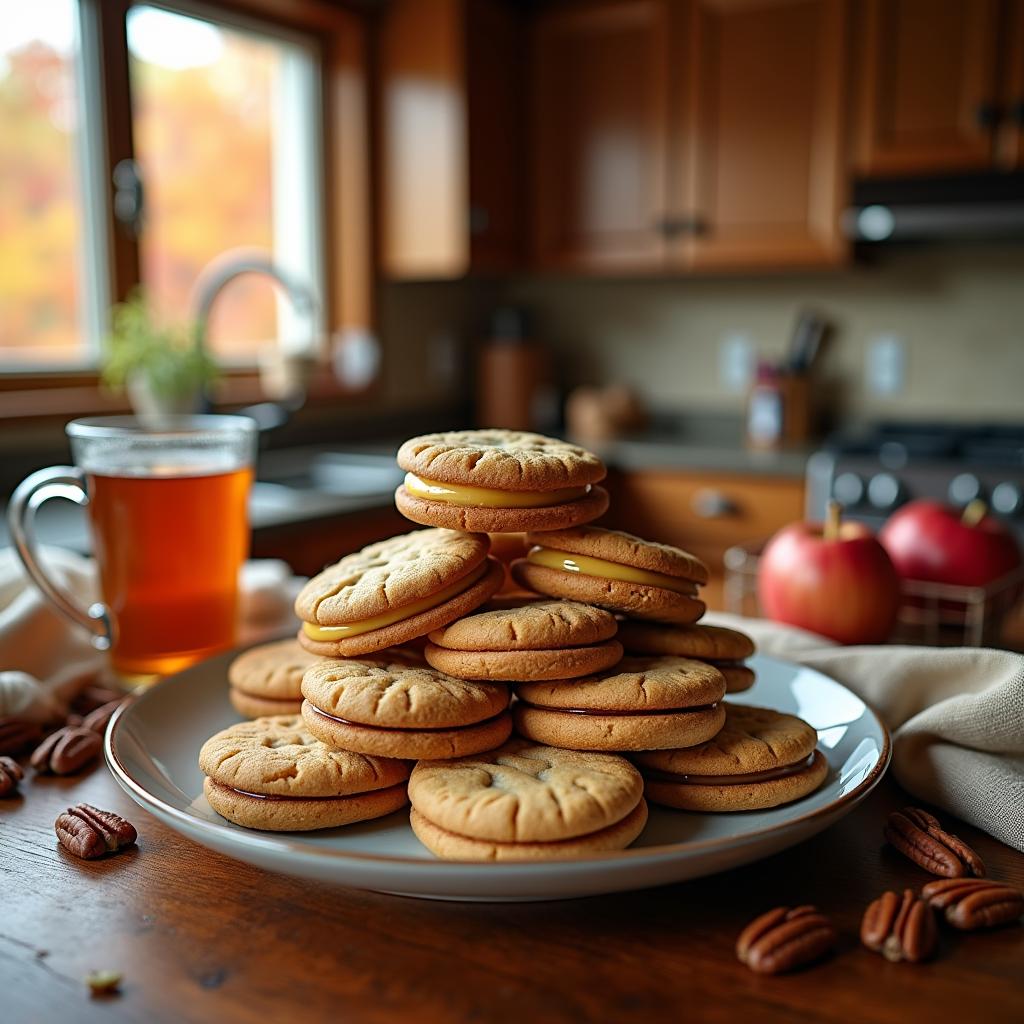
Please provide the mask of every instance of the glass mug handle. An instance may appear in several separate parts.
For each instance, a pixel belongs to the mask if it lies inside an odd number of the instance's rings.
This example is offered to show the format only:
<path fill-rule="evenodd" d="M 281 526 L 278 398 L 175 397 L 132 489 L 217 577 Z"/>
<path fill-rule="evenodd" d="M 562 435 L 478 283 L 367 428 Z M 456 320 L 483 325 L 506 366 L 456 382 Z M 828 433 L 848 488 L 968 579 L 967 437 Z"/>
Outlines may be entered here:
<path fill-rule="evenodd" d="M 27 477 L 13 493 L 7 510 L 8 526 L 14 545 L 25 570 L 42 593 L 70 620 L 84 627 L 92 634 L 91 643 L 96 649 L 104 651 L 110 649 L 113 639 L 113 631 L 109 612 L 104 604 L 96 602 L 87 609 L 83 609 L 54 584 L 44 570 L 38 556 L 34 527 L 35 514 L 42 503 L 53 498 L 64 498 L 84 507 L 90 502 L 84 486 L 84 473 L 75 467 L 63 466 L 40 470 Z"/>

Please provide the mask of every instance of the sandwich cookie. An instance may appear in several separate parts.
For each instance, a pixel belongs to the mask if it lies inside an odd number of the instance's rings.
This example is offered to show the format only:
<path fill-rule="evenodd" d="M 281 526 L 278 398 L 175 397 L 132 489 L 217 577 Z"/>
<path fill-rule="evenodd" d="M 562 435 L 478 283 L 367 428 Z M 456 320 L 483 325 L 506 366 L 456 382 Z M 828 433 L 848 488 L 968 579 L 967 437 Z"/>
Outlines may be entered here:
<path fill-rule="evenodd" d="M 622 647 L 613 637 L 617 629 L 616 619 L 607 611 L 576 602 L 551 600 L 532 602 L 480 611 L 429 634 L 429 642 L 424 652 L 427 662 L 438 670 L 463 679 L 516 681 L 574 678 L 609 668 L 622 658 Z"/>
<path fill-rule="evenodd" d="M 501 587 L 505 572 L 499 563 L 488 557 L 489 540 L 485 535 L 433 528 L 398 536 L 369 546 L 340 560 L 310 580 L 301 590 L 295 602 L 295 612 L 302 621 L 298 640 L 311 653 L 331 657 L 346 657 L 370 653 L 420 637 L 474 610 Z"/>
<path fill-rule="evenodd" d="M 436 759 L 474 754 L 500 746 L 510 735 L 512 726 L 508 706 L 511 692 L 505 684 L 469 682 L 429 667 L 415 652 L 389 651 L 372 658 L 326 661 L 311 667 L 304 676 L 302 716 L 311 732 L 331 747 L 387 757 L 415 759 Z"/>
<path fill-rule="evenodd" d="M 330 828 L 388 815 L 406 804 L 409 766 L 401 761 L 330 749 L 315 737 L 296 714 L 261 718 L 231 726 L 206 741 L 199 754 L 199 766 L 205 776 L 204 793 L 210 806 L 225 819 L 248 828 L 275 831 L 295 831 Z"/>
<path fill-rule="evenodd" d="M 645 775 L 645 792 L 651 801 L 678 809 L 706 812 L 724 812 L 763 809 L 790 803 L 815 791 L 828 775 L 828 760 L 816 749 L 817 735 L 814 729 L 798 717 L 763 708 L 728 703 L 724 727 L 713 740 L 688 749 L 668 750 L 637 754 L 635 760 Z"/>
<path fill-rule="evenodd" d="M 321 659 L 303 648 L 297 639 L 290 638 L 254 647 L 239 655 L 228 668 L 229 697 L 236 710 L 247 718 L 285 714 L 298 714 L 302 703 L 301 683 L 303 674 L 308 667 Z"/>
<path fill-rule="evenodd" d="M 697 598 L 697 586 L 708 581 L 708 569 L 696 556 L 671 546 L 643 540 L 628 533 L 590 526 L 528 534 L 533 546 L 526 558 L 512 563 L 513 579 L 526 588 L 546 595 L 591 603 L 629 616 L 671 623 L 692 623 L 705 612 L 705 604 Z"/>
<path fill-rule="evenodd" d="M 413 522 L 461 530 L 500 532 L 555 529 L 588 522 L 602 515 L 608 507 L 608 493 L 596 484 L 606 476 L 605 467 L 598 457 L 578 446 L 537 434 L 494 429 L 457 431 L 424 435 L 405 442 L 398 451 L 397 462 L 408 473 L 395 495 L 398 510 Z"/>
<path fill-rule="evenodd" d="M 749 689 L 755 681 L 755 672 L 743 661 L 755 653 L 755 642 L 744 633 L 728 628 L 703 624 L 671 625 L 627 620 L 620 624 L 618 636 L 625 650 L 632 654 L 667 655 L 684 657 L 703 661 L 716 667 L 725 677 L 727 692 L 734 693 Z"/>
<path fill-rule="evenodd" d="M 410 780 L 411 824 L 419 840 L 437 856 L 445 859 L 501 861 L 570 859 L 627 847 L 640 834 L 648 818 L 639 773 L 625 758 L 606 754 L 584 753 L 537 745 L 517 738 L 485 756 L 418 763 Z"/>
<path fill-rule="evenodd" d="M 576 680 L 522 683 L 515 686 L 518 699 L 512 710 L 517 732 L 539 743 L 578 750 L 628 751 L 670 749 L 703 743 L 717 734 L 726 716 L 721 700 L 725 692 L 724 678 L 714 667 L 698 661 L 669 657 L 628 657 L 608 671 Z"/>

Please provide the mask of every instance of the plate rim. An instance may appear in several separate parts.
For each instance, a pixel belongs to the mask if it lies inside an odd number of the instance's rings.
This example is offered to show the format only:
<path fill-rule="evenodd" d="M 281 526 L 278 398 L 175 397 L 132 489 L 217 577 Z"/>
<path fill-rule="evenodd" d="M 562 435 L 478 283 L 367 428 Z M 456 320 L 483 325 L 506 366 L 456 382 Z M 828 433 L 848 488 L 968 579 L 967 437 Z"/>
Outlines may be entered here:
<path fill-rule="evenodd" d="M 537 865 L 529 862 L 485 862 L 469 860 L 437 859 L 316 847 L 287 838 L 292 833 L 265 833 L 255 830 L 236 829 L 189 814 L 151 793 L 129 773 L 114 750 L 114 740 L 126 714 L 160 688 L 173 682 L 178 672 L 159 681 L 135 699 L 123 702 L 113 715 L 104 736 L 104 760 L 115 779 L 143 808 L 157 808 L 159 813 L 182 823 L 191 829 L 214 836 L 230 835 L 237 843 L 279 855 L 287 854 L 317 862 L 348 861 L 393 866 L 410 866 L 442 873 L 456 867 L 481 871 L 500 867 L 504 869 L 535 869 Z M 544 862 L 547 867 L 657 859 L 752 842 L 785 828 L 791 828 L 834 813 L 847 804 L 862 799 L 878 784 L 892 760 L 892 740 L 888 727 L 870 704 L 843 684 L 820 669 L 760 653 L 761 658 L 780 664 L 818 673 L 860 701 L 873 718 L 882 735 L 883 743 L 879 758 L 866 777 L 851 790 L 824 806 L 777 825 L 770 825 L 737 837 L 685 841 L 601 852 L 560 862 Z M 193 671 L 200 663 L 182 671 Z"/>

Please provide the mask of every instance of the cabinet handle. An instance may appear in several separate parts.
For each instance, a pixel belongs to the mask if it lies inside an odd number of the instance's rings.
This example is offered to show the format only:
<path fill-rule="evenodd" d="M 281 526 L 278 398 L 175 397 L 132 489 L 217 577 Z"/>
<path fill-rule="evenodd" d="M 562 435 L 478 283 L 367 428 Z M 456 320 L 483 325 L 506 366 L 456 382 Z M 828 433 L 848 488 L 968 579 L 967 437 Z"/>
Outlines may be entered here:
<path fill-rule="evenodd" d="M 475 237 L 485 234 L 490 226 L 490 216 L 488 210 L 484 207 L 478 204 L 471 204 L 469 208 L 468 223 L 470 235 Z"/>
<path fill-rule="evenodd" d="M 691 509 L 701 519 L 719 519 L 737 515 L 740 511 L 737 503 L 720 491 L 712 489 L 703 489 L 695 492 L 691 500 Z"/>
<path fill-rule="evenodd" d="M 1002 117 L 1002 112 L 1000 107 L 996 104 L 992 102 L 983 102 L 976 107 L 975 116 L 976 125 L 981 129 L 991 129 L 997 126 Z"/>
<path fill-rule="evenodd" d="M 1018 126 L 1024 126 L 1024 97 L 1012 104 L 1008 112 L 1008 118 Z"/>

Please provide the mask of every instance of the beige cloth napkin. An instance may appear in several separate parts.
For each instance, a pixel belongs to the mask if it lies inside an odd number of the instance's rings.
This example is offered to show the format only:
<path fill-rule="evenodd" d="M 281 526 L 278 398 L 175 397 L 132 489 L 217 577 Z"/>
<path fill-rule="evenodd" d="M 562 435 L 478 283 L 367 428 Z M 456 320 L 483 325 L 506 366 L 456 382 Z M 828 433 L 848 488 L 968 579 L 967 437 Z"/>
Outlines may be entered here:
<path fill-rule="evenodd" d="M 900 784 L 914 796 L 949 811 L 1024 853 L 1024 655 L 991 649 L 890 646 L 840 647 L 820 636 L 772 622 L 711 613 L 706 621 L 741 629 L 754 637 L 760 651 L 818 669 L 852 689 L 883 718 L 893 735 L 893 773 Z"/>
<path fill-rule="evenodd" d="M 0 549 L 0 716 L 13 715 L 43 722 L 63 717 L 69 702 L 84 685 L 109 677 L 108 657 L 92 648 L 88 633 L 68 620 L 51 605 L 28 579 L 12 547 Z M 240 583 L 240 643 L 252 643 L 299 626 L 291 608 L 301 581 L 294 577 L 288 564 L 274 560 L 254 560 L 244 565 Z M 84 608 L 98 599 L 95 565 L 91 559 L 60 548 L 44 547 L 40 555 L 53 580 Z"/>

